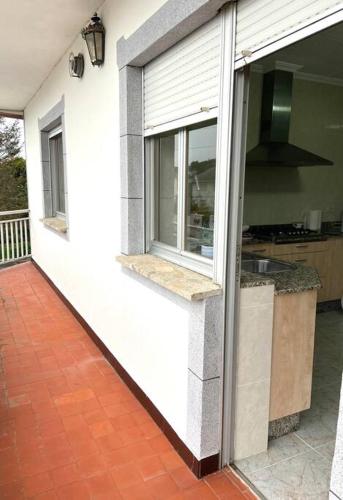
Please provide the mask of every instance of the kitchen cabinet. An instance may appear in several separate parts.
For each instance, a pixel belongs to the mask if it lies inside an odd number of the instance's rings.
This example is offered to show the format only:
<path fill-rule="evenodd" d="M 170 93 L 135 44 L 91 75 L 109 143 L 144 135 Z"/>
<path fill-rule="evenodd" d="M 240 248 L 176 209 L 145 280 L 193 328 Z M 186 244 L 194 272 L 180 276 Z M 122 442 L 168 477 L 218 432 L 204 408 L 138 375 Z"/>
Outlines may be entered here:
<path fill-rule="evenodd" d="M 242 246 L 242 251 L 245 252 L 257 254 L 263 256 L 272 256 L 273 254 L 273 248 L 275 245 L 267 242 L 267 243 L 246 244 Z"/>
<path fill-rule="evenodd" d="M 323 252 L 328 250 L 329 246 L 329 241 L 317 241 L 315 242 L 293 243 L 284 244 L 280 245 L 274 245 L 274 255 L 277 256 L 292 254 L 319 252 Z"/>
<path fill-rule="evenodd" d="M 304 292 L 279 295 L 274 296 L 274 309 L 272 355 L 270 405 L 269 421 L 275 420 L 310 408 L 311 396 L 313 360 L 317 291 L 312 290 Z"/>
<path fill-rule="evenodd" d="M 249 252 L 258 254 L 265 256 L 296 263 L 315 268 L 317 271 L 321 280 L 322 288 L 318 290 L 317 301 L 320 302 L 331 300 L 335 300 L 343 296 L 343 236 L 322 241 L 298 243 L 290 243 L 279 245 L 267 242 L 263 243 L 243 245 L 243 252 Z"/>

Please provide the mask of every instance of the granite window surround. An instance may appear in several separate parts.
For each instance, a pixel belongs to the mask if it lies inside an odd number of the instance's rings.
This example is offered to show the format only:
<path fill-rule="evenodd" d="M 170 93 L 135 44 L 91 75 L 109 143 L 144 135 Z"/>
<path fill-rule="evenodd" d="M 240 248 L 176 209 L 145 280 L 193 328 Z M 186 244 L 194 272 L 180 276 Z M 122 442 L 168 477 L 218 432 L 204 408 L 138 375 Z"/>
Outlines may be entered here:
<path fill-rule="evenodd" d="M 215 16 L 227 0 L 190 0 L 183 2 L 176 0 L 169 0 L 135 32 L 128 39 L 120 38 L 117 43 L 117 62 L 119 69 L 120 135 L 121 204 L 121 252 L 126 255 L 142 254 L 146 252 L 144 211 L 145 211 L 144 188 L 144 153 L 143 110 L 143 69 L 144 65 L 174 45 L 183 38 Z"/>
<path fill-rule="evenodd" d="M 44 217 L 40 219 L 47 228 L 51 229 L 60 234 L 66 236 L 68 229 L 68 205 L 67 186 L 66 163 L 65 130 L 64 107 L 64 95 L 61 100 L 49 110 L 47 114 L 37 120 L 40 133 L 41 155 L 41 159 L 43 183 L 43 211 Z M 62 135 L 64 174 L 65 215 L 65 216 L 56 215 L 53 208 L 52 181 L 52 173 L 49 148 L 49 133 L 58 127 L 61 127 Z"/>

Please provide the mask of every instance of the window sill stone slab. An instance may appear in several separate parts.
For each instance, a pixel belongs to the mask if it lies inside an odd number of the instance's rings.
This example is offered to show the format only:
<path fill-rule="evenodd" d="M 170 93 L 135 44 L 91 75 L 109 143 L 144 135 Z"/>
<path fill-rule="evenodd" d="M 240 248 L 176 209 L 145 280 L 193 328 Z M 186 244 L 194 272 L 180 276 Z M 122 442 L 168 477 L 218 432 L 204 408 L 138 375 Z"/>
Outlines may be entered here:
<path fill-rule="evenodd" d="M 203 300 L 209 297 L 220 295 L 222 291 L 221 287 L 205 276 L 164 260 L 158 257 L 148 254 L 134 255 L 128 256 L 122 255 L 115 258 L 123 266 L 129 269 L 189 301 L 196 301 Z"/>
<path fill-rule="evenodd" d="M 64 220 L 57 217 L 52 217 L 48 218 L 44 218 L 40 221 L 46 226 L 60 233 L 66 233 L 68 229 L 68 227 L 65 221 Z"/>

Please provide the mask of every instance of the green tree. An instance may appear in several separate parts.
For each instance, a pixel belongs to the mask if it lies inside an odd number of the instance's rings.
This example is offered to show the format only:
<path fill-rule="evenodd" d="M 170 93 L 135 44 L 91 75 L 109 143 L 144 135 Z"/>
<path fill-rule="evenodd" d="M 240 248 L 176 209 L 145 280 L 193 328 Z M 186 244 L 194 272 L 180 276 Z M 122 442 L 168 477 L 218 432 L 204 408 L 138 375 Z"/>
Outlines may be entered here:
<path fill-rule="evenodd" d="M 28 208 L 27 192 L 26 169 L 26 164 L 25 160 L 19 156 L 22 147 L 19 120 L 7 120 L 0 116 L 0 211 L 10 211 Z"/>
<path fill-rule="evenodd" d="M 7 161 L 0 163 L 0 211 L 4 211 L 24 209 L 28 207 L 26 172 L 26 161 L 22 158 L 18 157 Z"/>
<path fill-rule="evenodd" d="M 19 155 L 22 146 L 21 141 L 21 137 L 19 125 L 19 120 L 7 120 L 3 117 L 0 117 L 0 164 L 3 162 L 16 157 Z"/>

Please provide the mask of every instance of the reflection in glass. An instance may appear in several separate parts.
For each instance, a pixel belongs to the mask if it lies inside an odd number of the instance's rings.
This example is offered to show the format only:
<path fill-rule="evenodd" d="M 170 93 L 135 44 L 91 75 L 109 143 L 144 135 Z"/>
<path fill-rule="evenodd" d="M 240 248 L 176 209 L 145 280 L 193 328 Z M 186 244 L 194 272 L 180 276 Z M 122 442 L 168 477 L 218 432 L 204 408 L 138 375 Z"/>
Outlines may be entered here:
<path fill-rule="evenodd" d="M 155 167 L 154 178 L 155 202 L 155 225 L 154 230 L 155 240 L 176 247 L 177 245 L 177 214 L 178 192 L 178 133 L 171 133 L 161 136 L 155 140 L 155 149 L 154 153 L 155 159 L 154 163 Z"/>
<path fill-rule="evenodd" d="M 214 203 L 215 197 L 216 142 L 216 133 L 217 127 L 215 123 L 210 125 L 188 129 L 188 145 L 186 171 L 186 214 L 185 237 L 185 250 L 196 253 L 208 258 L 213 258 Z"/>

